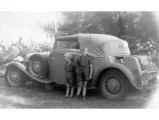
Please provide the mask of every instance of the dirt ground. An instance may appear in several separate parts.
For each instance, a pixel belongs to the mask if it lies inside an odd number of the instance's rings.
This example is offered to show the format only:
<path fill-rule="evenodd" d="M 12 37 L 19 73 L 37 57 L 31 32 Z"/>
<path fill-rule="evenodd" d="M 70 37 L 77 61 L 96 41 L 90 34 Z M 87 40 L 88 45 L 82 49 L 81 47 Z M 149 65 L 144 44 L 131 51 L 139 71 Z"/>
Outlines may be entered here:
<path fill-rule="evenodd" d="M 125 99 L 121 101 L 114 101 L 108 100 L 104 98 L 99 94 L 97 90 L 89 90 L 88 92 L 88 96 L 86 101 L 79 100 L 75 98 L 64 99 L 65 90 L 60 88 L 58 90 L 56 86 L 56 89 L 50 90 L 41 89 L 37 87 L 36 88 L 34 84 L 25 85 L 27 86 L 21 88 L 17 88 L 7 87 L 5 84 L 4 78 L 0 76 L 0 108 L 144 108 L 145 106 L 150 100 L 154 90 L 155 90 L 155 85 L 151 85 L 151 88 L 148 90 L 143 90 L 138 92 L 132 93 L 127 95 Z"/>

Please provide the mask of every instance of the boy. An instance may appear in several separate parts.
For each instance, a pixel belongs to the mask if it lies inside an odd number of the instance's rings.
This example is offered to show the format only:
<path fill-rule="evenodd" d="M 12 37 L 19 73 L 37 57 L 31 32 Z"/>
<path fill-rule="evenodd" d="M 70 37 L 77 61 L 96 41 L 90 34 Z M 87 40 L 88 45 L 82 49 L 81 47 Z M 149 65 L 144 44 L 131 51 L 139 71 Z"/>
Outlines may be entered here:
<path fill-rule="evenodd" d="M 77 62 L 78 69 L 77 73 L 78 87 L 77 92 L 77 96 L 78 98 L 82 89 L 83 102 L 84 101 L 85 101 L 86 94 L 87 88 L 87 84 L 90 79 L 92 79 L 92 64 L 90 60 L 88 55 L 88 51 L 86 47 L 85 49 L 82 50 L 82 56 L 80 58 Z"/>
<path fill-rule="evenodd" d="M 73 63 L 73 55 L 69 53 L 68 53 L 66 54 L 65 55 L 65 62 L 66 60 L 64 71 L 65 69 L 66 81 L 66 93 L 65 97 L 69 97 L 69 92 L 70 94 L 70 98 L 71 97 L 73 97 L 74 91 L 75 77 L 75 65 Z M 71 94 L 70 92 L 70 88 L 71 90 Z"/>

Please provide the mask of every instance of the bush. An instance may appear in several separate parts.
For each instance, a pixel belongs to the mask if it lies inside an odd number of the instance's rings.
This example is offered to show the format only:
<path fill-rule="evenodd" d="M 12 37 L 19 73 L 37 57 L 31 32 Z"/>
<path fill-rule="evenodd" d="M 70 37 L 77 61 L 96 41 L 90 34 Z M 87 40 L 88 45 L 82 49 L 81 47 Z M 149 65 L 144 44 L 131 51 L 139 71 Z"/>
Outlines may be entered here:
<path fill-rule="evenodd" d="M 3 48 L 4 49 L 0 50 L 0 63 L 5 63 L 5 61 L 10 61 L 19 56 L 23 57 L 24 58 L 27 53 L 36 52 L 43 52 L 48 51 L 52 48 L 52 44 L 47 44 L 47 43 L 35 45 L 36 44 L 27 45 L 23 43 L 21 38 L 16 42 L 12 43 L 7 49 L 4 45 L 0 44 L 0 47 L 2 48 L 1 46 L 3 46 Z"/>

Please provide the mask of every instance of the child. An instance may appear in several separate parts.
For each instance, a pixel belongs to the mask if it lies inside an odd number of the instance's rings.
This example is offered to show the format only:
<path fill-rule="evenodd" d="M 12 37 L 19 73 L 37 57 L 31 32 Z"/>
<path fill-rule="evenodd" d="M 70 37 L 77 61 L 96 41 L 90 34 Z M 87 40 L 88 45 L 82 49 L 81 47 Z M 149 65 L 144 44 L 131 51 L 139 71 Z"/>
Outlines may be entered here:
<path fill-rule="evenodd" d="M 66 93 L 65 97 L 69 97 L 70 90 L 71 88 L 71 92 L 70 97 L 73 97 L 74 91 L 74 84 L 75 80 L 74 82 L 75 76 L 75 65 L 73 63 L 73 55 L 69 53 L 65 54 L 65 62 L 66 60 L 64 71 L 65 69 L 66 81 Z"/>
<path fill-rule="evenodd" d="M 77 62 L 78 70 L 78 74 L 77 76 L 79 77 L 77 77 L 78 83 L 77 96 L 77 98 L 80 94 L 82 88 L 82 92 L 83 100 L 85 100 L 87 88 L 87 84 L 90 79 L 92 79 L 92 64 L 89 58 L 87 49 L 86 47 L 83 51 L 82 49 L 82 55 L 78 61 Z"/>

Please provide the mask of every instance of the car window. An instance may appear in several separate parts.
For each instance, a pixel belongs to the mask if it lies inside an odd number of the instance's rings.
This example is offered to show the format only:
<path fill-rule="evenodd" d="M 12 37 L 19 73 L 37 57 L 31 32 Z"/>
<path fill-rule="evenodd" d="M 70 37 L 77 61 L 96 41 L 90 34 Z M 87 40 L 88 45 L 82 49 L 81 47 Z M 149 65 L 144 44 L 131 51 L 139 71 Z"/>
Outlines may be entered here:
<path fill-rule="evenodd" d="M 68 41 L 57 41 L 55 48 L 56 49 L 79 49 L 79 45 L 78 42 L 74 41 L 76 42 Z"/>
<path fill-rule="evenodd" d="M 106 41 L 103 45 L 103 51 L 106 56 L 114 54 L 114 55 L 117 54 L 124 54 L 129 55 L 130 53 L 129 46 L 128 48 L 128 43 L 126 41 L 120 40 L 113 40 L 115 41 L 109 40 L 111 41 Z"/>

